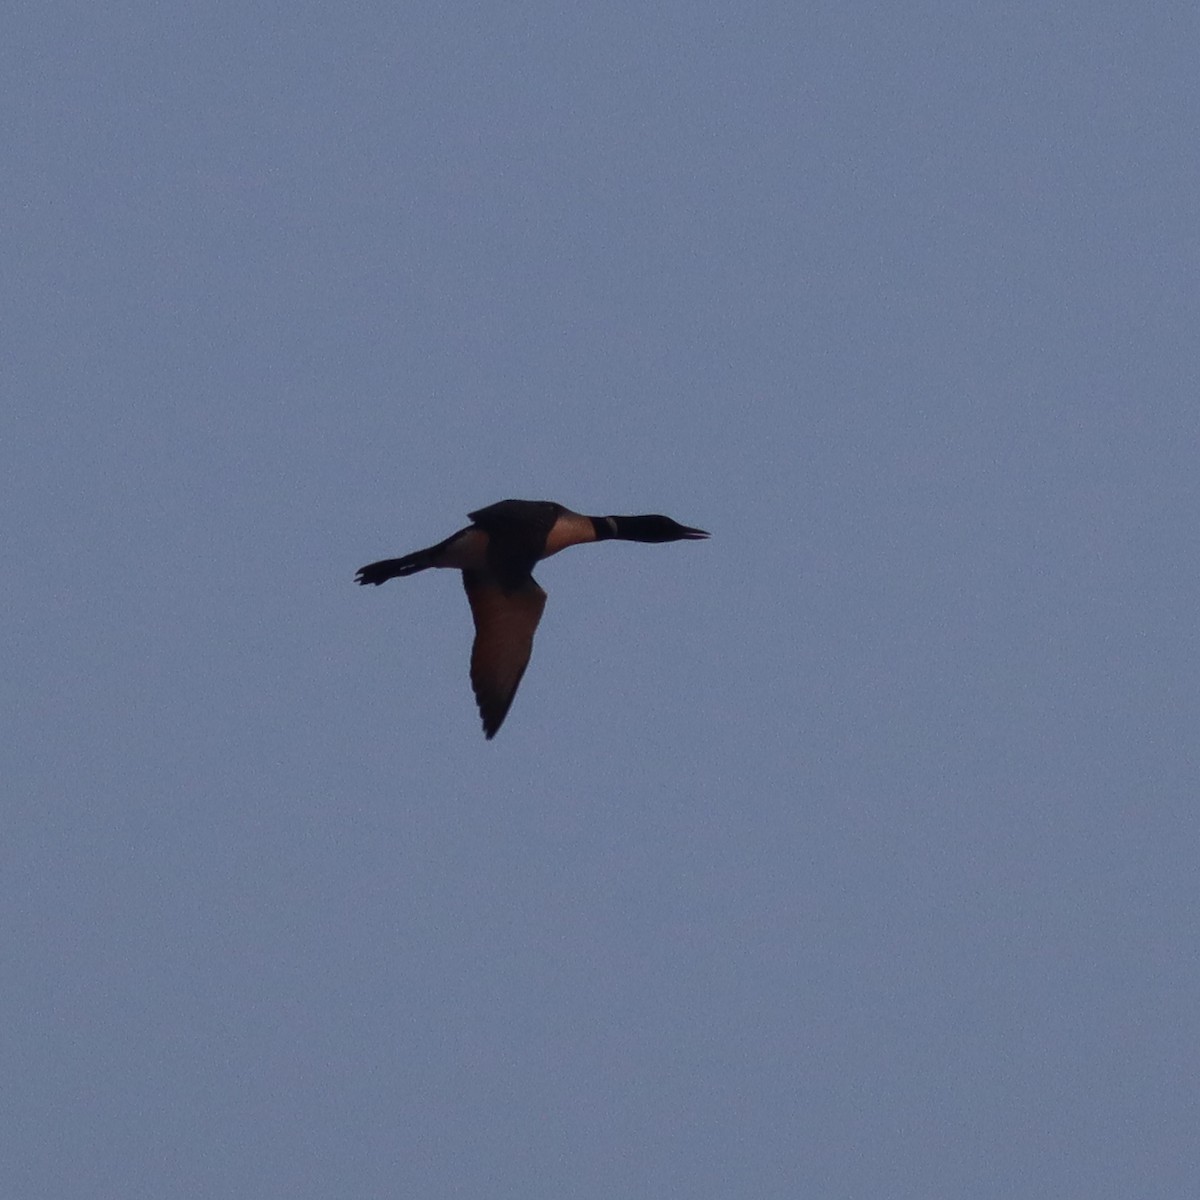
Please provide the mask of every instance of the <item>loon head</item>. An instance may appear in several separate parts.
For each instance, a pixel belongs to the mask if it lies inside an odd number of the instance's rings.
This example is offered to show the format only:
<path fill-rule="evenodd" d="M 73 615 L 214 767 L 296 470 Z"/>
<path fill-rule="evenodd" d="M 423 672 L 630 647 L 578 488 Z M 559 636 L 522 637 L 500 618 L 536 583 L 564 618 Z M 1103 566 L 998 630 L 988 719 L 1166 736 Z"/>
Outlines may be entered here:
<path fill-rule="evenodd" d="M 647 543 L 659 543 L 680 540 L 704 539 L 710 536 L 708 532 L 683 525 L 664 515 L 652 514 L 651 515 L 615 516 L 607 518 L 613 522 L 616 538 Z"/>

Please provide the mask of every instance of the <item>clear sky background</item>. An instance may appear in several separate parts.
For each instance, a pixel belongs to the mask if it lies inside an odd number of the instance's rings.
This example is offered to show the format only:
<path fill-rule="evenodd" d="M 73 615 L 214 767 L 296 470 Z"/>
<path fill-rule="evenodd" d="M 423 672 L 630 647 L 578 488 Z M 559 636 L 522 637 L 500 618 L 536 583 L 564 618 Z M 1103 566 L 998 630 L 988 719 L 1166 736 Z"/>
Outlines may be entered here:
<path fill-rule="evenodd" d="M 1200 845 L 1197 482 L 1200 412 L 1197 18 L 1194 4 L 1043 3 L 495 4 L 42 3 L 10 3 L 0 39 L 0 435 L 5 629 L 0 835 L 0 1175 L 16 1200 L 610 1198 L 1191 1198 L 1200 1174 Z M 538 569 L 550 597 L 528 675 L 499 738 L 484 742 L 466 676 L 471 619 L 456 576 L 437 572 L 364 591 L 354 569 L 446 537 L 471 509 L 508 496 L 555 499 L 588 513 L 662 512 L 713 532 L 711 542 L 578 548 Z"/>

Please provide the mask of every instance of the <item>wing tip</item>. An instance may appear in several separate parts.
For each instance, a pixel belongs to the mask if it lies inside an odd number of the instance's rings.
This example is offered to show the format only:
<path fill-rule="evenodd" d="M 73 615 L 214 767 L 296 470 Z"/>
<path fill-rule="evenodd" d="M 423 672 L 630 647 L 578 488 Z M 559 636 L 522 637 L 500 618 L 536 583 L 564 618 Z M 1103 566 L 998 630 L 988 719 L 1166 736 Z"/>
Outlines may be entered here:
<path fill-rule="evenodd" d="M 496 712 L 494 708 L 490 711 L 485 710 L 484 705 L 477 699 L 482 727 L 486 740 L 492 740 L 501 728 L 511 705 L 511 697 L 508 704 L 504 705 L 501 711 Z"/>

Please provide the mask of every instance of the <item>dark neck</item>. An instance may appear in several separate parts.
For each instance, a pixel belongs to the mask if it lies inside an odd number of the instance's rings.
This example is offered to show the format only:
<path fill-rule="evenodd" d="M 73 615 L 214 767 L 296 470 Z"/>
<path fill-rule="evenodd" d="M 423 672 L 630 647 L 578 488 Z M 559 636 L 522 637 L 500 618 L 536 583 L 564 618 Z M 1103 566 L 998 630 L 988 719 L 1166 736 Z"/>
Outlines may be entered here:
<path fill-rule="evenodd" d="M 620 537 L 619 528 L 617 524 L 618 518 L 603 517 L 590 517 L 595 534 L 595 541 L 602 541 Z"/>
<path fill-rule="evenodd" d="M 598 540 L 610 538 L 640 542 L 657 542 L 671 539 L 674 535 L 663 528 L 664 517 L 656 516 L 613 516 L 592 519 L 598 533 Z M 601 526 L 605 531 L 601 533 Z"/>
<path fill-rule="evenodd" d="M 596 540 L 616 539 L 649 543 L 660 543 L 688 539 L 701 539 L 709 537 L 708 532 L 682 525 L 672 519 L 659 514 L 644 514 L 646 515 L 590 517 Z"/>

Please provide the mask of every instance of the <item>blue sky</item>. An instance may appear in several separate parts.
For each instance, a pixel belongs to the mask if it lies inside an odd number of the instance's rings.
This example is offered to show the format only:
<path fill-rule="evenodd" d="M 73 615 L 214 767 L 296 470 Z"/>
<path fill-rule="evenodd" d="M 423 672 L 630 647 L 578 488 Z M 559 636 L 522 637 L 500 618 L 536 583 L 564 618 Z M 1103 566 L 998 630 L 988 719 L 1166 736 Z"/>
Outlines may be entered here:
<path fill-rule="evenodd" d="M 0 809 L 0 1160 L 18 1197 L 582 1197 L 1184 1198 L 1199 1175 L 1197 731 L 1197 16 L 1187 5 L 1056 4 L 508 6 L 18 4 L 3 37 L 0 485 L 4 503 L 6 801 Z M 661 512 L 713 532 L 711 542 L 574 549 L 538 569 L 549 599 L 526 680 L 500 736 L 483 741 L 466 676 L 471 617 L 451 573 L 354 588 L 357 566 L 440 540 L 472 509 L 509 496 L 555 499 L 587 513 Z"/>

